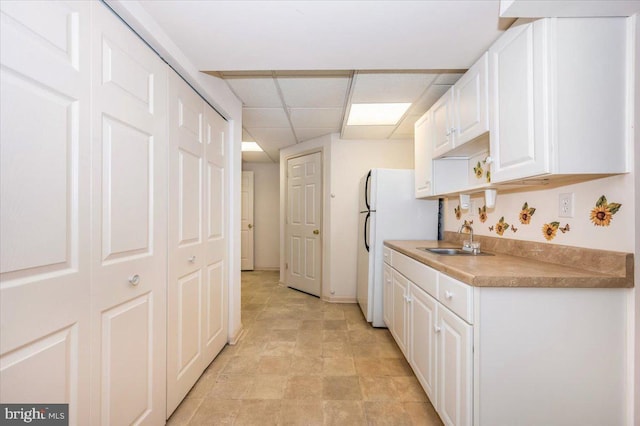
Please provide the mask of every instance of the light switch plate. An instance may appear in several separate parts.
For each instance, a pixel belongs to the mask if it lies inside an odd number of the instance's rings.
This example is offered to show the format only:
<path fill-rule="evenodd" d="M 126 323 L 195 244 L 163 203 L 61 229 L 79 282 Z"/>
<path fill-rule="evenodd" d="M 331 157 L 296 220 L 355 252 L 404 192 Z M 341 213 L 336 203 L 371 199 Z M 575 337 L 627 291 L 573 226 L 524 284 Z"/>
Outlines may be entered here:
<path fill-rule="evenodd" d="M 558 199 L 558 217 L 573 218 L 574 216 L 574 193 L 560 193 Z"/>

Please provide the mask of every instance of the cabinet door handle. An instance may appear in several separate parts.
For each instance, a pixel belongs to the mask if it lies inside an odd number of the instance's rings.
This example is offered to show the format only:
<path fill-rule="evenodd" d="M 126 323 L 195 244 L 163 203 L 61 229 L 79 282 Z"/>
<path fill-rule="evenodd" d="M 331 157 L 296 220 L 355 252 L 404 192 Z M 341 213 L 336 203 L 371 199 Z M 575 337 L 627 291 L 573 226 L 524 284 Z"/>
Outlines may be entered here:
<path fill-rule="evenodd" d="M 441 329 L 440 327 L 436 325 L 435 327 L 434 325 L 434 329 L 435 333 L 440 333 Z"/>
<path fill-rule="evenodd" d="M 196 256 L 195 255 L 190 257 L 189 256 L 188 261 L 191 263 L 195 263 L 196 259 Z"/>
<path fill-rule="evenodd" d="M 494 160 L 493 159 L 491 156 L 487 156 L 485 160 L 485 163 L 488 164 L 492 164 Z"/>
<path fill-rule="evenodd" d="M 128 278 L 129 283 L 133 285 L 133 286 L 137 286 L 140 282 L 140 276 L 137 274 L 133 275 Z"/>
<path fill-rule="evenodd" d="M 445 291 L 445 298 L 448 299 L 452 299 L 454 295 L 455 294 L 449 291 Z"/>

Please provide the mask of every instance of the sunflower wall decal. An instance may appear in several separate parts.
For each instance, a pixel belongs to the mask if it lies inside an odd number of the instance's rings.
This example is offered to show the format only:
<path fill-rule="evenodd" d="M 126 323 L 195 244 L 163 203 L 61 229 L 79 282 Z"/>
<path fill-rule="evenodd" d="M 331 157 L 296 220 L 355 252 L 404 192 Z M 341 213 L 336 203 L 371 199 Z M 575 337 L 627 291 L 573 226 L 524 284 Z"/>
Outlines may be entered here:
<path fill-rule="evenodd" d="M 504 217 L 501 217 L 498 222 L 495 226 L 495 231 L 498 235 L 502 236 L 507 229 L 509 229 L 509 224 L 504 221 Z"/>
<path fill-rule="evenodd" d="M 478 179 L 482 178 L 484 171 L 483 169 L 480 161 L 478 161 L 476 166 L 473 168 L 476 178 Z"/>
<path fill-rule="evenodd" d="M 486 222 L 487 218 L 486 204 L 482 208 L 478 208 L 478 213 L 480 222 L 482 223 Z"/>
<path fill-rule="evenodd" d="M 612 216 L 618 212 L 623 204 L 617 203 L 608 203 L 606 198 L 603 194 L 597 201 L 595 207 L 591 210 L 590 215 L 590 219 L 594 226 L 610 226 L 613 217 Z"/>
<path fill-rule="evenodd" d="M 542 232 L 544 237 L 547 241 L 551 241 L 552 240 L 556 237 L 557 231 L 561 223 L 557 222 L 549 222 L 551 223 L 544 224 L 542 228 Z"/>
<path fill-rule="evenodd" d="M 460 205 L 458 205 L 458 206 L 454 208 L 455 216 L 457 220 L 460 220 L 462 214 Z"/>
<path fill-rule="evenodd" d="M 525 224 L 530 224 L 531 216 L 533 216 L 536 210 L 535 208 L 531 207 L 529 207 L 527 202 L 525 202 L 519 214 L 519 219 L 520 223 Z"/>

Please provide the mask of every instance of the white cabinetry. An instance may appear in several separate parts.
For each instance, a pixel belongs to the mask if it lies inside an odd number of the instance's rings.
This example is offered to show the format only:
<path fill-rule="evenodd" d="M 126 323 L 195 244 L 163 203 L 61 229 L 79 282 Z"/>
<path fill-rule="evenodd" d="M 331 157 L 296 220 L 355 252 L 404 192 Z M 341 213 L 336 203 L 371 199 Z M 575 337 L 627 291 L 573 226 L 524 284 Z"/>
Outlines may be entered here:
<path fill-rule="evenodd" d="M 391 295 L 393 302 L 393 319 L 389 327 L 392 334 L 408 361 L 436 410 L 447 425 L 471 425 L 472 417 L 472 369 L 473 327 L 456 315 L 459 313 L 472 314 L 472 295 L 465 291 L 469 286 L 445 276 L 432 269 L 392 250 L 390 258 L 391 267 L 385 265 L 393 274 Z M 436 299 L 439 294 L 439 282 L 442 277 L 447 277 L 449 285 L 441 293 L 441 300 Z M 455 309 L 455 313 L 443 304 L 448 304 Z"/>
<path fill-rule="evenodd" d="M 433 116 L 434 129 L 433 144 L 433 154 L 434 158 L 442 156 L 476 138 L 489 130 L 488 111 L 488 63 L 486 52 L 460 79 L 452 88 L 433 105 L 431 109 Z"/>
<path fill-rule="evenodd" d="M 492 182 L 500 182 L 543 175 L 590 174 L 606 174 L 626 172 L 627 120 L 627 56 L 629 41 L 626 18 L 551 18 L 527 22 L 518 22 L 494 43 L 489 50 L 490 77 L 489 81 L 492 110 L 490 129 L 490 152 L 492 159 Z"/>
<path fill-rule="evenodd" d="M 384 290 L 383 301 L 383 321 L 391 331 L 392 328 L 393 312 L 393 274 L 392 269 L 386 262 L 383 267 L 383 286 Z"/>
<path fill-rule="evenodd" d="M 398 323 L 393 323 L 392 333 L 444 424 L 485 426 L 512 425 L 526 419 L 527 424 L 561 425 L 570 424 L 624 424 L 627 399 L 624 392 L 633 379 L 627 372 L 626 314 L 627 290 L 602 288 L 534 288 L 472 287 L 395 251 L 391 251 L 389 265 L 384 266 L 393 273 L 393 289 L 397 289 Z"/>
<path fill-rule="evenodd" d="M 408 291 L 409 281 L 402 275 L 396 271 L 393 271 L 392 280 L 392 301 L 393 306 L 392 315 L 392 325 L 390 330 L 398 345 L 406 357 L 407 353 L 407 311 Z"/>
<path fill-rule="evenodd" d="M 414 126 L 414 146 L 415 178 L 415 193 L 416 199 L 433 195 L 432 175 L 433 171 L 432 161 L 433 155 L 433 137 L 434 133 L 433 124 L 433 113 L 430 109 L 420 118 L 416 122 Z"/>

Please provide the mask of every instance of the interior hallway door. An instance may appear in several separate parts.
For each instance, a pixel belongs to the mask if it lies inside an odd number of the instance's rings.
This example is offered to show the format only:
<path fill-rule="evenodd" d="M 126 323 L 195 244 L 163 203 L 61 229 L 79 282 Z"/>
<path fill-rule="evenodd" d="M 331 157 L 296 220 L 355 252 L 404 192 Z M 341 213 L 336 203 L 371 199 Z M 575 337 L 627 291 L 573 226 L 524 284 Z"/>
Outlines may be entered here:
<path fill-rule="evenodd" d="M 287 160 L 287 195 L 286 234 L 285 239 L 287 246 L 285 252 L 287 256 L 286 266 L 286 284 L 290 287 L 319 297 L 321 293 L 321 275 L 322 253 L 321 246 L 322 194 L 321 154 L 319 152 Z"/>
<path fill-rule="evenodd" d="M 254 171 L 242 171 L 241 198 L 241 270 L 245 271 L 254 269 Z"/>

